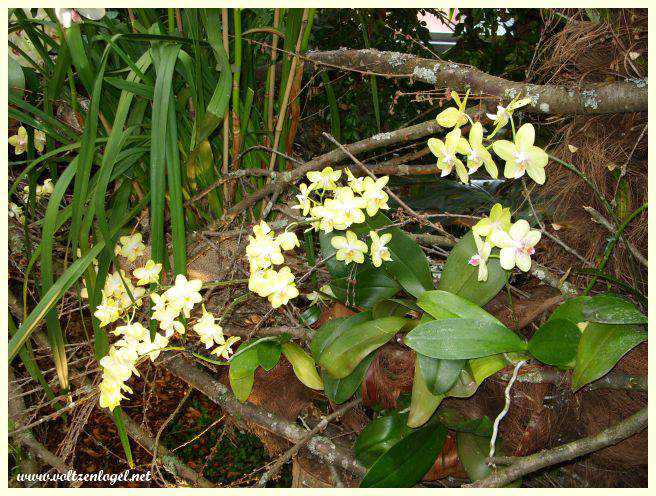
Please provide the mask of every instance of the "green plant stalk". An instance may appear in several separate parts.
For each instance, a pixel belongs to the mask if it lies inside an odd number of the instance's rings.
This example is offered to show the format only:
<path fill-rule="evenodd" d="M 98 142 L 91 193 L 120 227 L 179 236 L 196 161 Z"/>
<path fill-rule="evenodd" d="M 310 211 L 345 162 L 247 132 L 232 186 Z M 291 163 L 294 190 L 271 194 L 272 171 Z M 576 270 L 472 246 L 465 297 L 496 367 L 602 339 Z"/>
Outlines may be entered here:
<path fill-rule="evenodd" d="M 614 236 L 612 237 L 607 246 L 602 260 L 597 268 L 597 272 L 603 272 L 617 243 L 621 237 L 624 231 L 633 219 L 644 211 L 648 206 L 648 202 L 646 202 L 629 215 L 626 218 L 618 228 Z M 588 295 L 598 278 L 595 274 L 592 279 L 584 291 L 584 295 Z"/>
<path fill-rule="evenodd" d="M 242 30 L 241 9 L 237 8 L 233 10 L 234 40 L 234 60 L 233 65 L 232 94 L 232 170 L 236 170 L 238 167 L 237 159 L 239 152 L 241 142 L 240 121 L 243 117 L 240 112 L 240 83 L 242 68 Z M 236 187 L 237 183 L 234 182 L 229 185 L 230 197 L 231 199 L 235 197 Z"/>
<path fill-rule="evenodd" d="M 371 93 L 375 116 L 376 123 L 378 132 L 381 133 L 381 118 L 379 96 L 378 88 L 377 83 L 377 77 L 373 75 L 370 76 Z M 370 42 L 368 34 L 363 15 L 359 12 L 361 30 L 365 47 L 366 49 L 370 49 Z"/>
<path fill-rule="evenodd" d="M 167 171 L 168 179 L 169 204 L 172 239 L 173 259 L 173 275 L 186 274 L 186 247 L 184 213 L 183 207 L 182 186 L 178 145 L 178 139 L 176 115 L 176 111 L 173 96 L 170 100 L 168 116 L 168 134 L 166 154 Z"/>
<path fill-rule="evenodd" d="M 326 71 L 322 71 L 321 74 L 322 81 L 326 92 L 326 97 L 328 101 L 331 123 L 331 134 L 339 141 L 341 141 L 341 126 L 339 113 L 339 109 L 334 91 L 329 77 Z"/>

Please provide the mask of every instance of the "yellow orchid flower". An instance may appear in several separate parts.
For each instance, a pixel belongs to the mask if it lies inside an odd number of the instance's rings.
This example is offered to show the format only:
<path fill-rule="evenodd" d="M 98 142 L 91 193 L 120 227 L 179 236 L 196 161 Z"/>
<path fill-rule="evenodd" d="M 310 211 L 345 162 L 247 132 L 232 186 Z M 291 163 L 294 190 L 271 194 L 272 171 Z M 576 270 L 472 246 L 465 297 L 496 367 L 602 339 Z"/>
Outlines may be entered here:
<path fill-rule="evenodd" d="M 459 127 L 467 123 L 468 119 L 465 113 L 467 98 L 468 98 L 469 90 L 466 94 L 463 100 L 461 101 L 458 95 L 455 91 L 451 91 L 451 97 L 456 103 L 458 107 L 449 107 L 440 112 L 436 118 L 438 124 L 445 128 Z"/>
<path fill-rule="evenodd" d="M 28 138 L 26 129 L 22 126 L 20 126 L 16 135 L 9 136 L 8 143 L 14 147 L 14 151 L 15 155 L 19 155 L 24 153 L 27 147 L 28 142 Z"/>
<path fill-rule="evenodd" d="M 545 183 L 545 167 L 548 162 L 548 156 L 541 148 L 534 146 L 535 134 L 534 127 L 529 122 L 520 127 L 515 136 L 514 143 L 507 140 L 499 140 L 493 143 L 492 147 L 497 155 L 506 161 L 504 172 L 505 178 L 520 178 L 526 173 L 537 183 L 541 185 Z"/>
<path fill-rule="evenodd" d="M 380 237 L 376 231 L 370 231 L 369 235 L 372 241 L 371 243 L 370 252 L 372 263 L 375 267 L 380 267 L 383 261 L 392 261 L 389 248 L 385 245 L 392 239 L 392 233 L 386 233 L 381 236 Z"/>
<path fill-rule="evenodd" d="M 490 176 L 495 179 L 498 177 L 498 169 L 491 155 L 482 143 L 483 139 L 483 128 L 480 122 L 476 122 L 470 129 L 468 141 L 461 137 L 461 149 L 467 157 L 468 174 L 472 174 L 478 170 L 482 164 Z"/>
<path fill-rule="evenodd" d="M 353 262 L 360 264 L 364 262 L 364 253 L 367 253 L 368 249 L 367 245 L 362 241 L 358 240 L 357 235 L 351 231 L 347 231 L 345 236 L 334 236 L 331 240 L 331 245 L 337 250 L 336 257 L 337 260 L 344 261 L 346 265 Z"/>
<path fill-rule="evenodd" d="M 484 217 L 473 226 L 472 230 L 475 236 L 485 237 L 489 240 L 492 233 L 498 230 L 504 231 L 508 231 L 511 225 L 511 213 L 509 208 L 504 208 L 501 204 L 497 203 L 491 209 L 489 217 Z"/>
<path fill-rule="evenodd" d="M 469 178 L 465 167 L 461 160 L 457 158 L 456 153 L 464 153 L 464 145 L 461 141 L 461 130 L 457 128 L 447 134 L 444 142 L 437 138 L 430 138 L 428 141 L 428 146 L 432 153 L 438 158 L 437 165 L 442 177 L 449 175 L 455 166 L 457 175 L 463 183 L 468 183 Z"/>
<path fill-rule="evenodd" d="M 497 111 L 495 114 L 487 113 L 487 117 L 492 120 L 495 127 L 492 135 L 494 135 L 498 130 L 502 128 L 508 123 L 510 118 L 515 110 L 532 102 L 531 98 L 525 98 L 523 99 L 513 99 L 506 108 L 497 104 Z"/>
<path fill-rule="evenodd" d="M 514 223 L 510 228 L 508 232 L 498 230 L 492 233 L 491 240 L 494 245 L 501 247 L 500 256 L 500 266 L 506 270 L 510 270 L 515 266 L 526 273 L 531 267 L 531 257 L 535 252 L 534 246 L 538 243 L 541 237 L 541 232 L 538 230 L 531 230 L 530 226 L 526 220 L 521 219 Z"/>

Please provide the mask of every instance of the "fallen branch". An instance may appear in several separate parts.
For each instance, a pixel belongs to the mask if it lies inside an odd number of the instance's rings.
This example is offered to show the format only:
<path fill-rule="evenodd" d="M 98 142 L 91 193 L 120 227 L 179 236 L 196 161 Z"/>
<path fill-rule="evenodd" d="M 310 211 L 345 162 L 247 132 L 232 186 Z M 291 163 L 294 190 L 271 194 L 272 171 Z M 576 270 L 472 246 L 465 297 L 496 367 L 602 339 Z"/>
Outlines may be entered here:
<path fill-rule="evenodd" d="M 648 412 L 645 408 L 616 425 L 606 429 L 595 435 L 577 440 L 548 450 L 544 450 L 529 456 L 514 458 L 489 459 L 490 463 L 506 464 L 510 462 L 509 466 L 471 484 L 464 485 L 463 487 L 502 487 L 526 475 L 557 464 L 565 462 L 616 444 L 625 439 L 644 430 L 648 423 Z"/>
<path fill-rule="evenodd" d="M 278 175 L 269 184 L 247 196 L 227 211 L 218 222 L 209 228 L 214 231 L 219 226 L 227 226 L 243 211 L 265 197 L 271 196 L 272 193 L 282 191 L 285 187 L 301 178 L 308 172 L 314 170 L 319 170 L 327 166 L 337 164 L 348 157 L 341 148 L 332 151 L 314 158 L 291 170 Z M 422 123 L 390 132 L 380 133 L 369 138 L 344 146 L 353 155 L 402 142 L 419 139 L 438 132 L 441 128 L 434 119 Z"/>
<path fill-rule="evenodd" d="M 447 237 L 452 238 L 453 236 L 445 230 L 441 224 L 433 222 L 426 217 L 418 214 L 399 197 L 388 187 L 385 187 L 385 192 L 393 199 L 407 212 L 421 224 L 427 224 Z M 360 167 L 362 171 L 375 181 L 377 180 L 377 177 L 342 144 L 329 134 L 324 131 L 323 135 L 336 145 L 352 160 Z"/>
<path fill-rule="evenodd" d="M 226 386 L 182 357 L 166 353 L 160 360 L 171 373 L 202 393 L 229 414 L 252 423 L 293 443 L 297 443 L 303 439 L 308 432 L 295 424 L 287 421 L 249 402 L 241 404 Z M 306 443 L 310 453 L 322 459 L 328 463 L 332 463 L 358 476 L 363 476 L 367 469 L 357 462 L 350 452 L 336 445 L 329 439 L 319 436 L 314 436 Z"/>
<path fill-rule="evenodd" d="M 268 471 L 262 475 L 258 482 L 257 487 L 265 487 L 267 482 L 276 476 L 284 464 L 297 454 L 300 449 L 314 436 L 323 431 L 328 425 L 332 421 L 337 419 L 356 406 L 361 402 L 361 398 L 356 398 L 324 418 L 299 441 L 276 460 L 271 465 Z"/>
<path fill-rule="evenodd" d="M 557 85 L 540 85 L 511 81 L 485 73 L 473 66 L 422 58 L 403 53 L 370 49 L 357 50 L 342 49 L 330 51 L 311 51 L 304 56 L 310 61 L 341 70 L 350 70 L 385 77 L 403 77 L 441 87 L 446 87 L 463 92 L 470 89 L 474 92 L 508 101 L 519 95 L 530 97 L 533 101 L 523 109 L 529 112 L 537 112 L 545 114 L 603 114 L 647 111 L 648 87 L 646 79 L 606 83 L 590 83 L 569 87 Z"/>

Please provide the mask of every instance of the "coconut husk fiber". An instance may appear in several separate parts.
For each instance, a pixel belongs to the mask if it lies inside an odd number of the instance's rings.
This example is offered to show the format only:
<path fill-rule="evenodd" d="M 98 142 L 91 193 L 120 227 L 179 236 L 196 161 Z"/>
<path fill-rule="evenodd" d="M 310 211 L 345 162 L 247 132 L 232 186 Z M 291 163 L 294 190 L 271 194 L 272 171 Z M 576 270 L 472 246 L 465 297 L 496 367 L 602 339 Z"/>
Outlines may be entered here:
<path fill-rule="evenodd" d="M 593 221 L 583 207 L 591 206 L 617 224 L 647 200 L 647 155 L 648 145 L 647 116 L 645 112 L 588 116 L 553 116 L 542 121 L 542 134 L 551 136 L 547 145 L 548 152 L 574 165 L 586 175 L 613 208 L 612 214 L 607 212 L 590 187 L 572 172 L 552 161 L 547 168 L 547 180 L 544 186 L 535 189 L 547 215 L 548 229 L 592 263 L 597 264 L 602 256 L 611 232 Z M 647 9 L 593 9 L 601 18 L 585 9 L 563 9 L 557 14 L 552 10 L 545 10 L 543 35 L 534 63 L 527 74 L 531 82 L 559 84 L 575 87 L 582 84 L 595 82 L 632 81 L 637 85 L 647 84 Z M 647 270 L 634 259 L 623 243 L 617 243 L 606 269 L 607 273 L 646 294 Z M 545 237 L 541 252 L 542 263 L 565 270 L 571 267 L 579 266 L 581 262 Z M 624 234 L 643 255 L 647 254 L 647 210 L 633 220 Z M 572 272 L 574 283 L 586 284 L 587 278 Z M 589 104 L 594 106 L 594 94 Z"/>

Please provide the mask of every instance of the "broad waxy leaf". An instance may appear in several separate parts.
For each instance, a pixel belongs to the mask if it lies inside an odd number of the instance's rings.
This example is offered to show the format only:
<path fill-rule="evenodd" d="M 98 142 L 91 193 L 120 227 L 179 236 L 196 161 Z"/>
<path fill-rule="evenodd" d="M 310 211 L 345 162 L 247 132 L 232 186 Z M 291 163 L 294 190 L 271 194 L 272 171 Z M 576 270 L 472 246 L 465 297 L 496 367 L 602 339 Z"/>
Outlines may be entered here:
<path fill-rule="evenodd" d="M 537 359 L 543 363 L 563 368 L 571 368 L 576 356 L 581 332 L 577 326 L 568 320 L 562 319 L 550 319 L 538 329 L 528 343 L 528 351 Z"/>
<path fill-rule="evenodd" d="M 548 320 L 552 320 L 561 319 L 566 320 L 576 325 L 577 324 L 586 320 L 583 314 L 584 307 L 591 298 L 588 296 L 580 296 L 565 300 L 562 304 L 558 306 L 550 316 Z"/>
<path fill-rule="evenodd" d="M 584 320 L 608 324 L 647 324 L 647 317 L 640 312 L 631 301 L 621 297 L 610 294 L 604 294 L 591 297 L 585 304 L 583 310 Z"/>
<path fill-rule="evenodd" d="M 503 354 L 497 354 L 484 357 L 469 359 L 469 366 L 474 380 L 478 387 L 485 379 L 503 368 L 508 364 Z"/>
<path fill-rule="evenodd" d="M 287 342 L 282 345 L 282 351 L 287 359 L 292 365 L 295 374 L 300 381 L 309 388 L 317 390 L 322 390 L 324 386 L 322 381 L 316 369 L 314 361 L 310 355 L 301 348 L 293 343 Z"/>
<path fill-rule="evenodd" d="M 399 317 L 386 317 L 360 324 L 339 335 L 331 344 L 326 347 L 319 360 L 319 364 L 333 377 L 338 379 L 348 376 L 362 360 L 367 355 L 390 340 L 406 323 L 407 319 Z"/>
<path fill-rule="evenodd" d="M 576 361 L 572 378 L 572 388 L 575 392 L 583 386 L 600 378 L 610 371 L 625 354 L 639 344 L 647 339 L 647 333 L 634 325 L 619 325 L 590 322 L 582 334 L 577 350 Z"/>
<path fill-rule="evenodd" d="M 8 91 L 14 94 L 19 97 L 21 97 L 23 93 L 25 86 L 25 79 L 23 70 L 20 64 L 12 57 L 8 55 Z"/>
<path fill-rule="evenodd" d="M 355 326 L 367 321 L 371 319 L 371 312 L 361 312 L 348 317 L 341 317 L 332 319 L 323 324 L 316 332 L 310 345 L 310 349 L 316 362 L 319 363 L 322 355 L 326 348 L 328 346 L 343 333 Z"/>
<path fill-rule="evenodd" d="M 470 259 L 477 251 L 473 235 L 470 231 L 452 248 L 445 265 L 438 285 L 438 289 L 450 292 L 479 305 L 484 305 L 492 299 L 505 285 L 507 278 L 507 272 L 501 267 L 498 259 L 492 257 L 487 261 L 488 273 L 488 280 L 478 282 L 478 268 L 473 266 L 468 263 Z"/>
<path fill-rule="evenodd" d="M 419 308 L 412 300 L 406 299 L 400 299 L 390 298 L 392 299 L 383 300 L 377 303 L 372 309 L 372 314 L 374 319 L 389 316 L 398 316 L 403 317 L 409 312 L 415 310 L 419 310 Z"/>
<path fill-rule="evenodd" d="M 407 334 L 404 343 L 419 353 L 436 358 L 449 359 L 461 359 L 476 358 L 511 351 L 522 351 L 526 349 L 526 343 L 518 336 L 509 329 L 501 324 L 488 320 L 461 318 L 449 318 L 451 319 L 436 320 L 420 324 Z"/>
<path fill-rule="evenodd" d="M 418 359 L 415 362 L 415 366 L 413 384 L 410 408 L 408 419 L 408 426 L 413 428 L 421 426 L 428 421 L 440 404 L 446 395 L 435 395 L 431 393 L 426 384 L 420 369 Z"/>
<path fill-rule="evenodd" d="M 387 245 L 390 251 L 391 261 L 383 263 L 381 267 L 391 276 L 409 293 L 416 297 L 420 296 L 423 292 L 434 288 L 432 277 L 427 258 L 423 251 L 415 241 L 403 231 L 397 227 L 390 227 L 378 231 L 379 236 L 391 232 L 392 238 Z M 372 218 L 368 217 L 362 225 L 358 225 L 356 229 L 366 228 L 365 235 L 370 231 L 387 226 L 393 222 L 380 212 Z"/>
<path fill-rule="evenodd" d="M 273 369 L 279 361 L 282 350 L 281 346 L 278 342 L 270 341 L 266 341 L 258 344 L 256 348 L 257 352 L 259 365 L 266 371 L 269 371 Z"/>
<path fill-rule="evenodd" d="M 360 386 L 372 361 L 375 356 L 375 352 L 372 352 L 361 361 L 353 371 L 347 376 L 341 379 L 335 379 L 322 370 L 322 377 L 326 396 L 333 402 L 337 404 L 345 403 L 357 390 Z"/>
<path fill-rule="evenodd" d="M 229 371 L 229 378 L 231 387 L 236 398 L 242 403 L 246 401 L 252 389 L 254 381 L 254 373 L 259 363 L 258 350 L 258 346 L 250 348 L 242 353 L 233 357 L 230 362 Z M 247 343 L 242 343 L 238 349 L 247 346 Z"/>
<path fill-rule="evenodd" d="M 357 460 L 368 468 L 381 456 L 412 431 L 407 425 L 408 413 L 401 414 L 397 412 L 394 412 L 390 415 L 378 417 L 368 424 L 362 431 L 355 442 L 354 451 Z"/>
<path fill-rule="evenodd" d="M 442 290 L 427 291 L 418 298 L 417 302 L 418 306 L 438 320 L 442 319 L 457 318 L 457 317 L 470 319 L 485 320 L 499 324 L 498 320 L 478 305 L 466 299 L 451 292 Z"/>
<path fill-rule="evenodd" d="M 457 360 L 447 360 L 430 357 L 417 353 L 417 359 L 421 373 L 427 388 L 433 395 L 437 395 L 447 393 L 455 383 L 467 361 L 463 359 Z"/>
<path fill-rule="evenodd" d="M 438 422 L 430 422 L 429 424 L 408 434 L 378 458 L 369 470 L 361 482 L 360 487 L 413 487 L 433 465 L 443 447 L 448 430 Z"/>
<path fill-rule="evenodd" d="M 352 264 L 348 266 L 353 268 L 353 273 L 346 277 L 333 279 L 330 285 L 335 297 L 340 300 L 351 306 L 367 308 L 373 307 L 377 303 L 393 296 L 399 292 L 400 286 L 382 270 L 373 266 L 361 265 L 355 266 Z"/>

